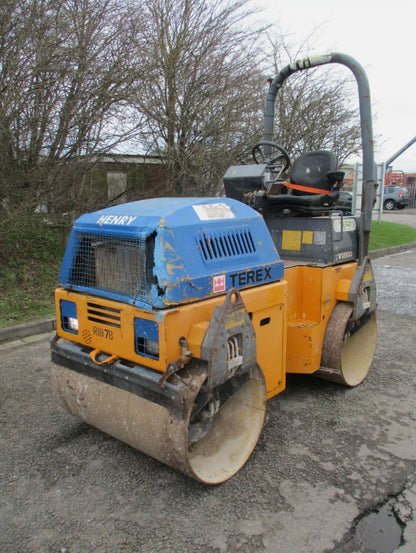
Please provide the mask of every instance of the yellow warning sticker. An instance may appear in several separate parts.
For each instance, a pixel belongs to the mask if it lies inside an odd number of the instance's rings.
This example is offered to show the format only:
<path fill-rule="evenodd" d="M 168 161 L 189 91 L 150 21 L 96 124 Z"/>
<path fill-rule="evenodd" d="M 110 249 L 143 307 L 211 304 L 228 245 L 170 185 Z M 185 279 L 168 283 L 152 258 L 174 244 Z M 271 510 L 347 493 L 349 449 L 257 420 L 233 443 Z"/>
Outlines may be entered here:
<path fill-rule="evenodd" d="M 296 251 L 300 251 L 301 247 L 301 241 L 302 231 L 292 231 L 284 230 L 282 237 L 282 249 Z"/>
<path fill-rule="evenodd" d="M 313 244 L 313 231 L 303 231 L 302 240 L 303 243 L 306 244 Z"/>

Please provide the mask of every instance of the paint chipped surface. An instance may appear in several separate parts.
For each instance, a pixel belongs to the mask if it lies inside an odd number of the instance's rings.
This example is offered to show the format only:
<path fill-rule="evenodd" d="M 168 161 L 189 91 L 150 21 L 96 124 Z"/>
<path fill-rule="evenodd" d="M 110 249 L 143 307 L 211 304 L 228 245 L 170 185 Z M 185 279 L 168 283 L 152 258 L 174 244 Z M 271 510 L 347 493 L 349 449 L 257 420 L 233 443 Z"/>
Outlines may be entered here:
<path fill-rule="evenodd" d="M 278 281 L 283 278 L 284 268 L 264 221 L 255 210 L 230 198 L 169 198 L 156 198 L 113 207 L 83 216 L 75 222 L 64 261 L 61 283 L 65 286 L 77 258 L 79 237 L 86 233 L 94 237 L 94 244 L 100 243 L 100 236 L 111 237 L 115 248 L 126 241 L 140 240 L 144 245 L 145 267 L 140 278 L 144 279 L 142 289 L 146 289 L 146 295 L 120 293 L 115 299 L 150 308 L 159 308 L 191 302 L 225 293 L 232 288 L 243 289 Z M 80 291 L 109 297 L 111 291 L 97 288 L 92 280 L 81 279 Z M 117 255 L 113 255 L 110 261 L 106 261 L 105 270 L 113 275 L 114 283 L 123 269 L 116 264 Z"/>

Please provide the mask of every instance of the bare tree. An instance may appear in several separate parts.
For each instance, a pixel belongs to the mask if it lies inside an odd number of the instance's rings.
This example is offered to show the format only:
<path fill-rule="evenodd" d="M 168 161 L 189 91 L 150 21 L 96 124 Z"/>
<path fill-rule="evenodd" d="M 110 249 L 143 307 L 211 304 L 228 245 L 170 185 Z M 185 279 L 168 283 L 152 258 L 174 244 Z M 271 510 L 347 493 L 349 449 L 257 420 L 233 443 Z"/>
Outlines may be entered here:
<path fill-rule="evenodd" d="M 43 202 L 64 204 L 75 175 L 79 175 L 79 164 L 96 152 L 112 148 L 132 133 L 132 128 L 116 128 L 129 99 L 133 80 L 138 77 L 131 72 L 132 61 L 129 35 L 130 23 L 126 6 L 114 0 L 5 0 L 0 7 L 0 177 L 2 197 L 12 204 L 21 203 L 24 197 Z"/>
<path fill-rule="evenodd" d="M 307 43 L 295 50 L 290 46 L 280 30 L 272 29 L 275 38 L 267 42 L 264 28 L 251 28 L 248 23 L 252 21 L 247 0 L 225 2 L 220 0 L 146 0 L 140 16 L 145 22 L 145 33 L 139 35 L 136 43 L 139 48 L 140 66 L 144 74 L 137 89 L 136 106 L 148 123 L 139 137 L 149 150 L 159 152 L 166 161 L 168 173 L 168 194 L 216 194 L 221 177 L 229 165 L 247 156 L 250 146 L 262 136 L 264 100 L 267 87 L 265 72 L 276 71 L 294 58 L 306 55 Z M 332 78 L 332 72 L 316 71 L 292 77 L 279 94 L 276 115 L 276 140 L 286 147 L 294 157 L 306 150 L 324 148 L 334 150 L 341 162 L 359 150 L 359 130 L 356 107 L 349 101 L 347 77 Z"/>
<path fill-rule="evenodd" d="M 240 0 L 228 2 L 201 0 L 146 0 L 142 16 L 146 23 L 146 32 L 138 41 L 139 49 L 144 56 L 145 77 L 137 91 L 137 104 L 147 121 L 147 133 L 141 136 L 149 148 L 164 155 L 167 163 L 170 194 L 215 193 L 218 188 L 218 181 L 227 167 L 244 149 L 254 136 L 258 136 L 262 118 L 262 85 L 266 82 L 258 67 L 259 55 L 256 46 L 259 30 L 251 31 L 248 25 L 248 0 Z"/>
<path fill-rule="evenodd" d="M 18 205 L 30 198 L 32 204 L 43 203 L 64 210 L 74 207 L 80 185 L 95 153 L 111 150 L 125 140 L 137 135 L 139 145 L 162 155 L 168 170 L 168 192 L 174 194 L 216 194 L 222 176 L 228 166 L 247 155 L 248 149 L 262 134 L 263 110 L 267 84 L 265 76 L 265 50 L 278 66 L 283 58 L 286 65 L 289 51 L 281 37 L 264 48 L 264 28 L 254 27 L 248 0 L 3 0 L 0 6 L 0 192 L 3 205 Z M 355 122 L 355 112 L 346 99 L 343 83 L 326 82 L 326 77 L 308 73 L 285 85 L 278 99 L 277 140 L 293 153 L 312 148 L 331 147 L 343 159 L 357 149 L 358 127 Z"/>

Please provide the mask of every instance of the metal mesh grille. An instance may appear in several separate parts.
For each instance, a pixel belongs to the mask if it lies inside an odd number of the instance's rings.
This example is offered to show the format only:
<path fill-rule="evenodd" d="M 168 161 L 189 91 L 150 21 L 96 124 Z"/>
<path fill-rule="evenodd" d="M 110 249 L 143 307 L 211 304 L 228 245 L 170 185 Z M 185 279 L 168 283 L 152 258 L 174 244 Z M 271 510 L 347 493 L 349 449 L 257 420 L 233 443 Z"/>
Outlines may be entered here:
<path fill-rule="evenodd" d="M 198 241 L 201 253 L 206 261 L 222 258 L 227 258 L 246 255 L 254 253 L 256 249 L 251 233 L 249 229 L 240 229 L 232 232 L 203 233 L 199 236 Z"/>
<path fill-rule="evenodd" d="M 146 281 L 146 239 L 124 239 L 90 233 L 77 233 L 72 257 L 73 261 L 72 268 L 69 275 L 69 284 L 104 290 L 119 294 L 135 297 L 142 300 L 146 299 L 149 287 Z"/>

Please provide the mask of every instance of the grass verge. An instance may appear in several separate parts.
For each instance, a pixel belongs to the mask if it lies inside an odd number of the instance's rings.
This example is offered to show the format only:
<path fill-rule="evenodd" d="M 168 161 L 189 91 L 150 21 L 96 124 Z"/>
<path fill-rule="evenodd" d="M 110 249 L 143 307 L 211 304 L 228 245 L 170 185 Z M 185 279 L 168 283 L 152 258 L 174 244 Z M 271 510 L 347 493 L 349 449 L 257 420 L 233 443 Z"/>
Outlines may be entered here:
<path fill-rule="evenodd" d="M 60 268 L 63 252 L 61 233 L 58 226 L 45 221 L 41 215 L 35 214 L 22 213 L 11 218 L 3 217 L 0 224 L 0 327 L 11 326 L 25 322 L 54 316 L 53 291 L 58 282 Z"/>
<path fill-rule="evenodd" d="M 394 223 L 372 221 L 372 230 L 370 235 L 369 250 L 371 251 L 395 246 L 405 244 L 416 241 L 416 229 L 408 226 Z"/>

